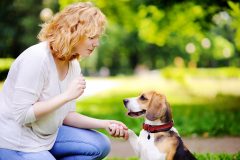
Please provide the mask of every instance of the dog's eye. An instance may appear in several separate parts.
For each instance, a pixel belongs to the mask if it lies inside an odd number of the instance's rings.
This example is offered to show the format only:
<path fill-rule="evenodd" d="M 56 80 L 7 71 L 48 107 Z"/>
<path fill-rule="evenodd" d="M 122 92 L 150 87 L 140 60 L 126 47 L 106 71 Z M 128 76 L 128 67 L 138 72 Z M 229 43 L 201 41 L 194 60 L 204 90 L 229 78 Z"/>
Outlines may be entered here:
<path fill-rule="evenodd" d="M 142 101 L 148 100 L 144 95 L 141 95 L 140 98 L 140 100 L 144 100 Z"/>

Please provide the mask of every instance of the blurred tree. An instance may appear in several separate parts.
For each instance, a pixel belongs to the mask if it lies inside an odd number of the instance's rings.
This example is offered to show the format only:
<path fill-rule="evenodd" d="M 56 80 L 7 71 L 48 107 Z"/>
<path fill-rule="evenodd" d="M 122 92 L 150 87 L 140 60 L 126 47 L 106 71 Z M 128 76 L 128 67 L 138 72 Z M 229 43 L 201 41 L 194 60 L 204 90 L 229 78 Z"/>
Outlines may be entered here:
<path fill-rule="evenodd" d="M 234 35 L 234 45 L 236 46 L 236 50 L 238 51 L 235 55 L 235 56 L 231 63 L 236 66 L 240 66 L 240 42 L 239 44 L 240 40 L 240 27 L 239 29 L 240 23 L 240 8 L 239 3 L 235 3 L 230 1 L 228 3 L 231 9 L 230 8 L 229 12 L 232 18 L 231 26 L 234 30 L 235 31 L 233 37 Z"/>
<path fill-rule="evenodd" d="M 1 17 L 0 26 L 1 30 L 0 35 L 0 57 L 16 57 L 24 50 L 28 47 L 38 42 L 37 35 L 40 30 L 40 24 L 42 23 L 39 17 L 40 12 L 43 7 L 43 2 L 44 5 L 52 8 L 56 11 L 58 10 L 58 0 L 11 0 L 5 1 L 7 0 L 2 0 L 0 3 L 0 19 Z"/>
<path fill-rule="evenodd" d="M 59 0 L 42 0 L 43 7 L 49 8 L 55 13 L 59 11 L 59 6 L 60 8 L 58 1 Z"/>
<path fill-rule="evenodd" d="M 169 65 L 173 65 L 176 58 L 182 59 L 186 66 L 211 67 L 234 65 L 237 66 L 240 64 L 232 63 L 233 58 L 236 54 L 236 50 L 234 44 L 236 38 L 234 28 L 237 24 L 233 25 L 230 17 L 239 12 L 237 8 L 234 4 L 225 0 L 207 0 L 203 1 L 197 0 L 189 1 L 183 0 L 179 1 L 173 0 L 168 1 L 140 0 L 131 1 L 127 0 L 112 1 L 92 0 L 96 5 L 101 8 L 108 18 L 109 22 L 109 26 L 107 30 L 107 36 L 104 36 L 103 44 L 98 49 L 97 59 L 94 64 L 90 61 L 88 62 L 97 67 L 95 70 L 97 70 L 103 66 L 110 68 L 112 74 L 116 74 L 120 72 L 129 73 L 135 69 L 139 65 L 144 65 L 151 69 L 160 68 Z M 76 1 L 73 0 L 59 0 L 60 6 L 63 7 L 68 4 Z M 229 7 L 228 3 L 232 5 L 233 13 L 228 13 Z"/>
<path fill-rule="evenodd" d="M 225 0 L 191 0 L 193 1 L 181 0 L 158 1 L 152 0 L 122 0 L 114 1 L 92 0 L 106 15 L 108 19 L 108 27 L 106 33 L 102 38 L 101 44 L 93 58 L 81 62 L 89 69 L 89 73 L 98 71 L 102 67 L 108 67 L 113 75 L 120 73 L 131 73 L 139 66 L 144 66 L 150 69 L 156 69 L 171 65 L 175 65 L 176 60 L 181 61 L 181 66 L 201 67 L 236 66 L 240 66 L 240 61 L 239 54 L 240 46 L 238 42 L 240 38 L 239 22 L 240 12 L 238 0 L 229 1 Z M 39 1 L 33 0 L 10 0 L 0 2 L 0 9 L 2 21 L 0 22 L 0 26 L 3 30 L 0 34 L 1 42 L 0 44 L 1 56 L 11 56 L 15 57 L 28 46 L 37 42 L 36 36 L 41 27 L 37 27 L 41 22 L 39 18 L 39 13 L 43 7 L 50 7 L 54 12 L 70 3 L 80 1 L 78 0 L 43 0 Z"/>
<path fill-rule="evenodd" d="M 16 13 L 14 13 L 14 8 L 12 4 L 13 4 L 14 0 L 7 0 L 9 1 L 4 0 L 2 1 L 0 1 L 0 20 L 1 18 L 0 25 L 1 30 L 0 35 L 0 56 L 3 57 L 10 56 L 10 55 L 13 50 L 11 49 L 11 45 L 13 49 L 13 47 L 15 43 L 14 35 L 15 35 L 17 31 L 16 22 L 12 19 L 17 17 Z"/>

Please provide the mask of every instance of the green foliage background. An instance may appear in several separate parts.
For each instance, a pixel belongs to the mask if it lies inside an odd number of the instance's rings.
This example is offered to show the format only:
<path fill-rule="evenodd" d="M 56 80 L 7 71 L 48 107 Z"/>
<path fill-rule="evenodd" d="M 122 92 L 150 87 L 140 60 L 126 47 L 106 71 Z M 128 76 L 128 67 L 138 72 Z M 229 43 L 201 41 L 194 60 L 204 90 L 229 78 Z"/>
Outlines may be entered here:
<path fill-rule="evenodd" d="M 108 25 L 106 33 L 101 40 L 101 44 L 94 55 L 90 59 L 82 61 L 83 70 L 85 75 L 96 75 L 99 70 L 103 67 L 107 67 L 110 71 L 110 75 L 127 74 L 131 74 L 139 66 L 143 66 L 148 69 L 159 69 L 167 66 L 204 67 L 215 67 L 240 66 L 240 47 L 239 43 L 240 35 L 240 20 L 240 9 L 238 0 L 226 1 L 228 0 L 206 0 L 202 1 L 196 0 L 189 1 L 185 0 L 178 1 L 174 0 L 169 1 L 141 0 L 120 0 L 116 1 L 94 0 L 90 0 L 105 13 L 108 19 Z M 0 33 L 0 57 L 16 57 L 26 48 L 38 42 L 36 37 L 41 28 L 39 26 L 44 22 L 38 17 L 43 8 L 49 8 L 55 13 L 71 3 L 81 1 L 78 0 L 10 0 L 8 1 L 0 1 L 0 26 L 2 30 Z M 190 47 L 190 52 L 185 49 Z"/>
<path fill-rule="evenodd" d="M 92 0 L 107 16 L 109 23 L 106 35 L 102 39 L 102 43 L 97 52 L 95 59 L 83 62 L 83 65 L 87 67 L 89 73 L 98 71 L 103 66 L 108 67 L 113 75 L 121 73 L 132 73 L 136 66 L 143 65 L 150 69 L 162 68 L 166 66 L 179 66 L 176 62 L 176 58 L 180 58 L 183 62 L 182 66 L 199 67 L 209 67 L 232 66 L 239 67 L 240 62 L 239 55 L 239 45 L 237 40 L 239 39 L 239 20 L 240 16 L 239 1 L 207 1 L 209 0 L 201 1 L 196 0 L 190 1 L 147 1 L 143 0 L 131 1 L 129 0 L 111 1 Z M 68 4 L 74 2 L 78 2 L 75 0 L 59 0 L 59 3 L 62 8 Z M 187 53 L 186 48 L 188 44 L 193 44 L 195 49 L 193 53 Z M 207 47 L 203 45 L 204 38 L 211 45 Z"/>

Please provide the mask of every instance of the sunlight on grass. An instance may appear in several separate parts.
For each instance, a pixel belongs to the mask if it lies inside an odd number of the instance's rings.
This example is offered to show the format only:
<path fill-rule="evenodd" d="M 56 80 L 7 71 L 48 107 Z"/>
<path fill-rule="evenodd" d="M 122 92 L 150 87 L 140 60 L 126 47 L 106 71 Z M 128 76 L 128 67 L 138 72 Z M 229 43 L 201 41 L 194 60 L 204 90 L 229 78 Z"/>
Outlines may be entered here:
<path fill-rule="evenodd" d="M 228 95 L 239 96 L 240 94 L 240 80 L 238 79 L 223 79 L 217 80 L 219 79 L 205 78 L 187 78 L 186 81 L 187 87 L 189 88 L 189 92 L 196 96 L 211 97 L 213 98 L 217 96 L 215 95 L 222 94 Z"/>
<path fill-rule="evenodd" d="M 142 122 L 142 119 L 134 119 L 125 115 L 127 111 L 123 104 L 123 99 L 129 97 L 137 96 L 142 92 L 153 90 L 158 91 L 166 95 L 168 101 L 172 107 L 175 125 L 183 136 L 190 136 L 201 135 L 216 136 L 225 135 L 240 136 L 240 128 L 238 123 L 240 120 L 240 110 L 239 106 L 240 98 L 240 77 L 229 75 L 231 77 L 217 77 L 217 74 L 208 76 L 207 71 L 204 74 L 201 69 L 201 76 L 183 75 L 173 78 L 174 74 L 163 77 L 160 72 L 156 72 L 147 75 L 139 76 L 122 76 L 103 78 L 86 77 L 87 88 L 82 96 L 77 101 L 77 112 L 93 117 L 107 119 L 115 119 L 123 122 L 138 134 L 139 130 L 139 126 Z M 0 89 L 2 88 L 3 82 L 0 82 Z"/>
<path fill-rule="evenodd" d="M 0 90 L 2 90 L 2 87 L 4 82 L 0 82 Z"/>
<path fill-rule="evenodd" d="M 137 133 L 139 132 L 139 126 L 142 122 L 142 119 L 134 119 L 125 115 L 127 111 L 123 104 L 123 99 L 129 97 L 137 96 L 142 92 L 150 90 L 155 90 L 161 92 L 167 96 L 168 101 L 172 107 L 176 128 L 180 131 L 182 135 L 186 136 L 205 135 L 203 136 L 230 135 L 237 136 L 240 132 L 240 128 L 238 124 L 240 120 L 240 114 L 238 104 L 240 100 L 240 85 L 238 78 L 234 79 L 230 78 L 216 79 L 207 77 L 205 78 L 185 78 L 181 80 L 169 79 L 164 78 L 159 74 L 155 75 L 141 76 L 115 77 L 100 79 L 102 82 L 101 87 L 105 86 L 103 85 L 116 84 L 111 87 L 105 87 L 108 89 L 100 91 L 96 90 L 96 92 L 82 98 L 77 103 L 77 112 L 98 118 L 111 119 L 119 120 L 123 122 Z M 94 85 L 89 88 L 97 88 L 99 84 L 95 85 L 90 82 L 96 82 L 99 78 L 87 78 L 87 85 Z"/>
<path fill-rule="evenodd" d="M 127 95 L 136 96 L 143 92 L 151 90 L 155 90 L 165 94 L 168 98 L 171 103 L 179 103 L 179 102 L 188 104 L 194 101 L 201 100 L 202 98 L 213 99 L 218 95 L 225 95 L 240 96 L 240 79 L 223 79 L 201 78 L 193 78 L 187 77 L 184 81 L 180 82 L 175 80 L 169 79 L 165 79 L 159 75 L 153 74 L 155 75 L 150 75 L 141 77 L 137 76 L 119 77 L 107 78 L 101 79 L 103 78 L 87 78 L 87 88 L 94 88 L 91 94 L 87 91 L 87 95 L 83 97 L 89 97 L 88 95 L 95 95 L 104 98 L 118 93 L 122 93 Z M 99 81 L 106 81 L 99 86 L 97 83 Z M 96 91 L 101 86 L 102 90 Z"/>
<path fill-rule="evenodd" d="M 196 158 L 199 160 L 239 160 L 240 156 L 240 153 L 231 154 L 229 153 L 204 153 L 206 154 L 195 153 Z M 123 158 L 116 158 L 112 157 L 114 158 L 106 158 L 103 160 L 138 160 L 138 158 L 137 157 Z"/>

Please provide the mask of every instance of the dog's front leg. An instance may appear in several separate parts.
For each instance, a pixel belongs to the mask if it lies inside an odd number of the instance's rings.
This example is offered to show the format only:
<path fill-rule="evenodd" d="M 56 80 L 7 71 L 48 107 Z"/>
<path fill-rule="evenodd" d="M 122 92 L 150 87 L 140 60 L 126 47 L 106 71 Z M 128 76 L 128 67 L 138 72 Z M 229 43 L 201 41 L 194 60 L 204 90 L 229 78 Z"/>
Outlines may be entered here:
<path fill-rule="evenodd" d="M 135 153 L 139 158 L 140 154 L 140 146 L 138 140 L 138 136 L 133 132 L 135 131 L 133 131 L 129 129 L 128 128 L 129 139 L 128 140 L 133 149 Z"/>

